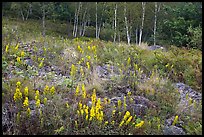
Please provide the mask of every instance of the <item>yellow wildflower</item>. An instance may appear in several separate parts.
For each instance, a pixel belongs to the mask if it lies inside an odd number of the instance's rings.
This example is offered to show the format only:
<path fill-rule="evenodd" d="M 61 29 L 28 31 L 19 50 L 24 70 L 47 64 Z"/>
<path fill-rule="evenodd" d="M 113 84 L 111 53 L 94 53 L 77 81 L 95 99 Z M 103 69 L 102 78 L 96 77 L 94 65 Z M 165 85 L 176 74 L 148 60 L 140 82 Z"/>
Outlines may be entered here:
<path fill-rule="evenodd" d="M 19 43 L 18 43 L 15 48 L 17 51 L 19 47 Z"/>
<path fill-rule="evenodd" d="M 88 61 L 86 64 L 88 69 L 90 69 L 90 63 Z"/>
<path fill-rule="evenodd" d="M 40 99 L 37 99 L 36 103 L 36 107 L 40 107 Z"/>
<path fill-rule="evenodd" d="M 113 126 L 115 123 L 114 119 L 111 123 Z"/>
<path fill-rule="evenodd" d="M 21 53 L 21 57 L 24 57 L 25 56 L 25 52 L 23 50 Z"/>
<path fill-rule="evenodd" d="M 28 96 L 28 87 L 25 87 L 24 91 L 24 95 L 27 96 Z"/>
<path fill-rule="evenodd" d="M 124 120 L 123 119 L 119 125 L 120 128 L 124 123 Z"/>
<path fill-rule="evenodd" d="M 44 95 L 48 93 L 49 89 L 50 88 L 46 85 L 44 89 L 43 95 L 44 93 Z"/>
<path fill-rule="evenodd" d="M 39 68 L 42 68 L 43 65 L 43 61 L 41 61 L 39 65 Z"/>
<path fill-rule="evenodd" d="M 9 46 L 10 45 L 6 45 L 6 49 L 5 50 L 7 54 Z"/>
<path fill-rule="evenodd" d="M 74 64 L 72 64 L 71 68 L 71 72 L 70 73 L 71 77 L 74 77 L 76 72 L 76 68 Z"/>
<path fill-rule="evenodd" d="M 35 95 L 35 100 L 39 99 L 39 91 L 37 89 Z"/>
<path fill-rule="evenodd" d="M 50 90 L 51 94 L 53 95 L 55 92 L 55 87 L 53 85 Z"/>
<path fill-rule="evenodd" d="M 128 57 L 127 64 L 128 65 L 130 65 L 131 61 L 130 57 Z"/>
<path fill-rule="evenodd" d="M 82 87 L 83 97 L 85 100 L 86 96 L 86 91 L 84 83 L 83 82 Z"/>
<path fill-rule="evenodd" d="M 142 125 L 143 127 L 144 121 L 141 121 L 141 122 L 135 125 L 135 127 L 140 128 Z"/>
<path fill-rule="evenodd" d="M 172 124 L 174 126 L 178 121 L 178 116 L 177 114 Z"/>
<path fill-rule="evenodd" d="M 75 93 L 76 96 L 78 96 L 79 92 L 79 85 L 77 85 Z"/>
<path fill-rule="evenodd" d="M 130 116 L 130 112 L 128 111 L 127 110 L 124 116 L 123 120 L 125 120 Z"/>
<path fill-rule="evenodd" d="M 91 48 L 92 47 L 88 46 L 88 50 L 91 50 Z"/>
<path fill-rule="evenodd" d="M 21 63 L 21 58 L 19 57 L 17 57 L 17 62 L 20 63 Z"/>
<path fill-rule="evenodd" d="M 78 124 L 76 120 L 75 121 L 75 127 L 78 128 Z"/>
<path fill-rule="evenodd" d="M 19 80 L 16 84 L 17 88 L 20 88 L 21 84 L 21 82 Z"/>
<path fill-rule="evenodd" d="M 130 116 L 126 122 L 125 125 L 126 125 L 132 120 L 132 116 Z"/>
<path fill-rule="evenodd" d="M 23 103 L 24 108 L 25 107 L 28 107 L 29 105 L 28 97 L 25 97 L 25 99 Z"/>
<path fill-rule="evenodd" d="M 105 126 L 110 122 L 107 121 L 105 121 L 104 126 Z"/>
<path fill-rule="evenodd" d="M 89 55 L 86 56 L 89 61 L 91 58 L 91 56 L 87 56 Z"/>
<path fill-rule="evenodd" d="M 121 104 L 122 104 L 121 100 L 118 100 L 118 108 L 120 109 L 121 108 Z"/>
<path fill-rule="evenodd" d="M 31 111 L 31 109 L 29 108 L 27 108 L 27 116 L 30 117 Z"/>
<path fill-rule="evenodd" d="M 47 100 L 46 96 L 43 100 L 43 103 L 46 104 L 47 104 Z"/>

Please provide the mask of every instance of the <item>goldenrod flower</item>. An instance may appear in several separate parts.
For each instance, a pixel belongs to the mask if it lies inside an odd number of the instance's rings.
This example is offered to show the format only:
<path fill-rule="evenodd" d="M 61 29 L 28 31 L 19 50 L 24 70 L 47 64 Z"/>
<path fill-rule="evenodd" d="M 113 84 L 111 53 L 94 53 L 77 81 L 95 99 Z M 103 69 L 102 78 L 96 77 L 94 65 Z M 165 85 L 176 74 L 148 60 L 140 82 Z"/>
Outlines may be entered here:
<path fill-rule="evenodd" d="M 88 46 L 88 50 L 91 50 L 91 48 L 92 47 Z"/>
<path fill-rule="evenodd" d="M 177 114 L 172 124 L 174 126 L 178 121 L 178 116 Z"/>
<path fill-rule="evenodd" d="M 127 94 L 129 97 L 131 94 L 131 92 L 129 90 Z"/>
<path fill-rule="evenodd" d="M 66 103 L 66 107 L 69 108 L 69 105 L 67 101 Z"/>
<path fill-rule="evenodd" d="M 29 108 L 27 108 L 27 116 L 30 117 L 31 111 L 31 109 Z"/>
<path fill-rule="evenodd" d="M 130 65 L 131 61 L 130 57 L 128 57 L 127 64 L 128 65 Z"/>
<path fill-rule="evenodd" d="M 18 43 L 15 48 L 17 50 L 18 50 L 19 44 L 20 43 Z"/>
<path fill-rule="evenodd" d="M 9 46 L 10 45 L 6 45 L 6 49 L 5 50 L 7 54 Z"/>
<path fill-rule="evenodd" d="M 43 100 L 43 103 L 46 104 L 47 104 L 47 100 L 46 96 Z"/>
<path fill-rule="evenodd" d="M 90 63 L 88 61 L 86 64 L 88 69 L 90 69 Z"/>
<path fill-rule="evenodd" d="M 28 96 L 28 87 L 25 87 L 24 91 L 24 95 L 27 96 Z"/>
<path fill-rule="evenodd" d="M 23 103 L 24 108 L 25 107 L 28 107 L 29 105 L 28 97 L 25 97 L 25 99 Z"/>
<path fill-rule="evenodd" d="M 119 110 L 121 108 L 121 104 L 122 104 L 121 100 L 119 100 L 117 101 L 118 105 Z"/>
<path fill-rule="evenodd" d="M 86 96 L 86 91 L 84 83 L 83 82 L 82 87 L 83 97 L 85 100 Z"/>
<path fill-rule="evenodd" d="M 123 119 L 119 125 L 120 128 L 124 123 L 124 120 Z"/>
<path fill-rule="evenodd" d="M 104 126 L 105 126 L 110 122 L 107 121 L 105 121 Z"/>
<path fill-rule="evenodd" d="M 115 123 L 114 119 L 111 123 L 113 126 Z"/>
<path fill-rule="evenodd" d="M 15 101 L 23 99 L 22 98 L 22 93 L 21 93 L 19 88 L 16 88 L 16 92 L 14 94 L 14 98 L 13 96 L 14 100 Z"/>
<path fill-rule="evenodd" d="M 112 110 L 112 116 L 114 116 L 116 111 L 117 110 Z"/>
<path fill-rule="evenodd" d="M 89 55 L 86 56 L 89 61 L 91 58 L 91 56 L 87 56 Z"/>
<path fill-rule="evenodd" d="M 21 57 L 24 57 L 25 56 L 25 52 L 23 50 L 21 53 Z"/>
<path fill-rule="evenodd" d="M 126 125 L 132 120 L 132 116 L 130 116 L 126 122 L 125 125 Z"/>
<path fill-rule="evenodd" d="M 21 63 L 21 58 L 19 57 L 17 57 L 17 62 L 20 63 Z"/>
<path fill-rule="evenodd" d="M 70 73 L 71 77 L 74 77 L 76 72 L 76 68 L 74 64 L 72 64 L 71 68 L 71 72 Z"/>
<path fill-rule="evenodd" d="M 78 96 L 79 92 L 79 85 L 77 85 L 75 93 L 76 96 Z"/>
<path fill-rule="evenodd" d="M 43 65 L 43 61 L 41 61 L 39 65 L 39 68 L 42 68 Z"/>
<path fill-rule="evenodd" d="M 40 99 L 37 99 L 36 103 L 36 107 L 40 107 Z"/>
<path fill-rule="evenodd" d="M 39 99 L 39 91 L 37 89 L 35 95 L 35 100 Z"/>
<path fill-rule="evenodd" d="M 44 95 L 48 93 L 49 89 L 50 88 L 46 85 L 44 89 L 43 95 L 44 93 Z"/>
<path fill-rule="evenodd" d="M 76 120 L 75 121 L 75 127 L 78 128 L 78 124 Z"/>
<path fill-rule="evenodd" d="M 79 106 L 79 110 L 81 110 L 83 105 L 82 104 L 80 101 L 78 105 Z"/>
<path fill-rule="evenodd" d="M 51 94 L 53 95 L 55 92 L 55 87 L 53 85 L 50 90 Z"/>
<path fill-rule="evenodd" d="M 135 127 L 139 128 L 143 126 L 144 122 L 145 121 L 141 121 L 141 122 L 135 125 Z"/>
<path fill-rule="evenodd" d="M 124 116 L 123 120 L 125 120 L 130 116 L 130 112 L 128 111 L 127 110 Z"/>

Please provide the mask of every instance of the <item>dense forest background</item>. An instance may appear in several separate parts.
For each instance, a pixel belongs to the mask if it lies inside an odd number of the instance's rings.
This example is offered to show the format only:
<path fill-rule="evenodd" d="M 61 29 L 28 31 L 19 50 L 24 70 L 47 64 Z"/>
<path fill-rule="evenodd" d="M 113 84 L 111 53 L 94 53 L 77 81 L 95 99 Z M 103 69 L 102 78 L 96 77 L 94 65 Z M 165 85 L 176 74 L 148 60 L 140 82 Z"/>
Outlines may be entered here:
<path fill-rule="evenodd" d="M 193 47 L 201 49 L 202 47 L 202 2 L 132 2 L 3 2 L 2 7 L 2 16 L 9 16 L 14 18 L 18 17 L 24 21 L 32 19 L 41 21 L 42 25 L 42 35 L 45 36 L 48 28 L 46 21 L 61 22 L 62 24 L 67 23 L 67 29 L 59 30 L 58 31 L 60 35 L 70 38 L 79 37 L 88 37 L 99 38 L 103 40 L 116 42 L 125 41 L 129 44 L 131 43 L 140 44 L 143 42 L 150 44 L 157 44 L 165 46 L 171 45 L 187 47 Z"/>

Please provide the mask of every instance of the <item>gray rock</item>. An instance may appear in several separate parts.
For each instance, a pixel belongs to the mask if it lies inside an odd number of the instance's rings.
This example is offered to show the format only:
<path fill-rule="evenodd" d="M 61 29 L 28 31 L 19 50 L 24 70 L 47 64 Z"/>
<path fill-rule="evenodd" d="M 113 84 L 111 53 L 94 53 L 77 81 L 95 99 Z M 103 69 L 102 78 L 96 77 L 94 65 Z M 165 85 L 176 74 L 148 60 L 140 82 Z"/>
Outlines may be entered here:
<path fill-rule="evenodd" d="M 163 132 L 164 135 L 185 135 L 186 133 L 182 130 L 184 129 L 174 126 L 165 126 Z"/>
<path fill-rule="evenodd" d="M 149 50 L 155 50 L 160 49 L 164 50 L 164 47 L 163 47 L 159 45 L 151 45 L 150 47 L 149 45 Z"/>

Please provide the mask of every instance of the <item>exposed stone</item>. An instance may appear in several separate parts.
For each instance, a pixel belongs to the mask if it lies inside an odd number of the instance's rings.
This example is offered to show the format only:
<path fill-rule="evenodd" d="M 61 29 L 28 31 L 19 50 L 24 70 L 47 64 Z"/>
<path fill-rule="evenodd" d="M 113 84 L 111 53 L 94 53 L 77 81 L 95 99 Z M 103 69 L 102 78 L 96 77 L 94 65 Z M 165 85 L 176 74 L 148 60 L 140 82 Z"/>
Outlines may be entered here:
<path fill-rule="evenodd" d="M 163 131 L 164 135 L 185 135 L 186 133 L 182 130 L 184 129 L 174 126 L 165 126 Z"/>

